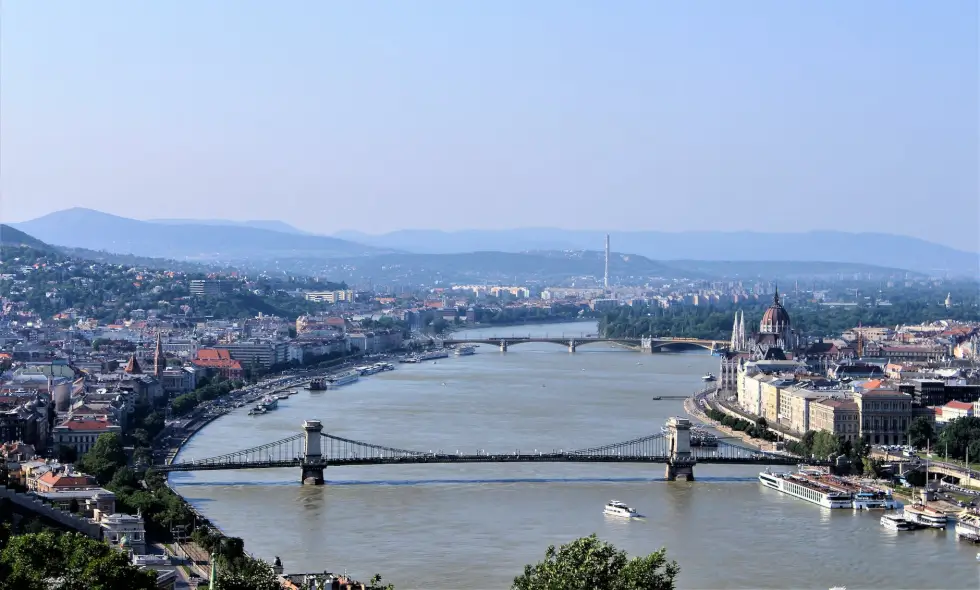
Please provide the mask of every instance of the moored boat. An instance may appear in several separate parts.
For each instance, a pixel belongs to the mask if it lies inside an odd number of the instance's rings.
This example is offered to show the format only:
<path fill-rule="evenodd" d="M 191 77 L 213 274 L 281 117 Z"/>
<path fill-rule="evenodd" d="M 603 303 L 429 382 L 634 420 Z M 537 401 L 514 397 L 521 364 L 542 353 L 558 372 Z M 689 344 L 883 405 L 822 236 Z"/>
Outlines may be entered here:
<path fill-rule="evenodd" d="M 897 514 L 884 514 L 880 520 L 880 524 L 884 527 L 890 530 L 903 531 L 908 531 L 912 530 L 916 527 L 907 521 L 901 516 Z"/>
<path fill-rule="evenodd" d="M 959 538 L 975 542 L 980 542 L 980 515 L 972 514 L 962 514 L 957 520 L 954 529 L 957 536 Z"/>
<path fill-rule="evenodd" d="M 759 480 L 764 486 L 803 500 L 828 508 L 835 509 L 852 508 L 852 498 L 851 494 L 834 488 L 821 482 L 813 476 L 804 472 L 792 473 L 774 473 L 768 469 L 759 473 Z"/>
<path fill-rule="evenodd" d="M 930 528 L 941 529 L 945 529 L 949 519 L 946 513 L 922 504 L 916 504 L 904 507 L 903 517 L 909 522 Z"/>
<path fill-rule="evenodd" d="M 360 373 L 356 370 L 352 370 L 334 376 L 328 377 L 328 381 L 331 386 L 340 386 L 357 381 L 360 377 Z"/>
<path fill-rule="evenodd" d="M 705 374 L 702 378 L 703 381 L 708 382 L 715 381 L 716 377 L 710 372 Z"/>
<path fill-rule="evenodd" d="M 461 346 L 455 350 L 455 356 L 466 356 L 475 354 L 475 346 Z"/>

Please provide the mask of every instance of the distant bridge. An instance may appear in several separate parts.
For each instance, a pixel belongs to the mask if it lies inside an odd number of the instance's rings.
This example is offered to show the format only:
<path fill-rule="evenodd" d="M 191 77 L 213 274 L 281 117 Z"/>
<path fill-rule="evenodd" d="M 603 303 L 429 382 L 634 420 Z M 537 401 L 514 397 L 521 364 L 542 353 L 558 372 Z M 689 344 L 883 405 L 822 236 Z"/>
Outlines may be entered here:
<path fill-rule="evenodd" d="M 632 338 L 626 337 L 610 338 L 591 336 L 550 336 L 538 337 L 514 335 L 506 336 L 472 337 L 450 338 L 442 340 L 442 346 L 450 346 L 464 344 L 487 344 L 497 346 L 501 351 L 506 352 L 510 346 L 525 343 L 551 343 L 566 346 L 570 352 L 575 352 L 578 346 L 594 343 L 611 343 L 634 347 L 647 351 L 662 351 L 690 347 L 700 347 L 713 352 L 728 345 L 726 341 L 690 338 L 656 338 L 650 337 Z"/>
<path fill-rule="evenodd" d="M 267 444 L 214 457 L 155 466 L 160 472 L 202 471 L 271 468 L 300 468 L 302 482 L 319 486 L 324 483 L 324 470 L 330 466 L 429 464 L 560 462 L 571 463 L 666 463 L 666 478 L 671 481 L 680 476 L 692 481 L 695 463 L 793 465 L 798 459 L 784 455 L 763 452 L 720 441 L 718 447 L 690 447 L 690 422 L 683 418 L 672 418 L 668 423 L 668 432 L 607 445 L 571 451 L 494 453 L 481 452 L 474 454 L 414 451 L 372 444 L 323 433 L 319 420 L 304 421 L 304 432 Z"/>

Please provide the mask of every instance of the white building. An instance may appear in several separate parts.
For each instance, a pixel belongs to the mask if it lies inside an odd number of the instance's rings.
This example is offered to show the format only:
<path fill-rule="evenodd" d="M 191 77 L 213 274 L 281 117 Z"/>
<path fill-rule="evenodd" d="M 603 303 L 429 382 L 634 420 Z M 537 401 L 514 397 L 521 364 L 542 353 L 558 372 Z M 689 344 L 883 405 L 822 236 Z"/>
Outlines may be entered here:
<path fill-rule="evenodd" d="M 144 522 L 141 515 L 133 515 L 117 513 L 111 514 L 99 514 L 97 519 L 103 533 L 103 539 L 111 545 L 120 549 L 127 549 L 138 555 L 146 554 L 146 542 Z"/>

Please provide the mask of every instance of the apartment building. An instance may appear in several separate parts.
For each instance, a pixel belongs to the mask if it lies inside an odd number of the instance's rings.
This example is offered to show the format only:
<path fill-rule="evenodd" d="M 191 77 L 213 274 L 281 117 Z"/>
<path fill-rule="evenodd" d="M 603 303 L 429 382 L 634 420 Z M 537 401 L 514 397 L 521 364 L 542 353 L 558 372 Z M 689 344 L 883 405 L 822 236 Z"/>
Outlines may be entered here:
<path fill-rule="evenodd" d="M 883 389 L 866 390 L 854 393 L 854 399 L 859 409 L 860 421 L 860 435 L 867 444 L 880 444 L 903 445 L 908 443 L 907 431 L 912 419 L 912 395 L 895 390 Z"/>
<path fill-rule="evenodd" d="M 860 434 L 860 414 L 857 403 L 849 399 L 842 399 L 820 398 L 809 404 L 809 429 L 816 431 L 827 431 L 852 443 L 857 441 Z"/>

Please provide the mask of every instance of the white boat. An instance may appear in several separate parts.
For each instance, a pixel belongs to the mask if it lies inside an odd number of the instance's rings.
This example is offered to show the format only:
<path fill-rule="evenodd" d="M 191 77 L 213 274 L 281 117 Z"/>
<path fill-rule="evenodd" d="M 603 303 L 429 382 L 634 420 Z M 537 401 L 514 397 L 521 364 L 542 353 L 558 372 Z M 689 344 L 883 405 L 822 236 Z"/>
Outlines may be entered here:
<path fill-rule="evenodd" d="M 908 522 L 925 527 L 939 529 L 945 529 L 949 520 L 947 514 L 941 511 L 918 503 L 917 505 L 905 506 L 903 516 Z"/>
<path fill-rule="evenodd" d="M 958 517 L 954 529 L 957 537 L 975 542 L 980 542 L 980 515 L 972 514 L 963 514 Z"/>
<path fill-rule="evenodd" d="M 708 382 L 714 381 L 717 379 L 716 378 L 713 374 L 709 372 L 709 373 L 705 374 L 702 378 L 703 381 Z"/>
<path fill-rule="evenodd" d="M 633 509 L 629 507 L 625 504 L 616 500 L 612 500 L 604 507 L 604 514 L 624 518 L 642 518 L 643 516 L 639 514 Z"/>
<path fill-rule="evenodd" d="M 851 495 L 823 484 L 808 477 L 804 474 L 773 473 L 768 469 L 759 473 L 759 480 L 764 486 L 803 500 L 828 508 L 835 509 L 852 508 L 853 504 Z"/>
<path fill-rule="evenodd" d="M 334 386 L 340 386 L 357 381 L 360 377 L 360 373 L 356 370 L 352 370 L 328 378 L 329 383 Z"/>
<path fill-rule="evenodd" d="M 259 415 L 267 413 L 267 412 L 266 408 L 260 405 L 249 410 L 248 414 L 251 415 Z"/>
<path fill-rule="evenodd" d="M 884 514 L 880 520 L 880 524 L 884 527 L 890 530 L 903 531 L 913 530 L 914 526 L 899 515 L 897 514 Z"/>
<path fill-rule="evenodd" d="M 871 510 L 875 509 L 896 510 L 903 506 L 900 502 L 894 499 L 890 491 L 878 490 L 862 490 L 854 494 L 853 502 L 855 510 Z"/>
<path fill-rule="evenodd" d="M 267 410 L 272 410 L 277 409 L 278 405 L 278 398 L 271 396 L 267 396 L 261 400 L 260 405 Z"/>
<path fill-rule="evenodd" d="M 471 346 L 463 346 L 455 349 L 455 356 L 466 356 L 475 354 L 475 347 Z"/>

